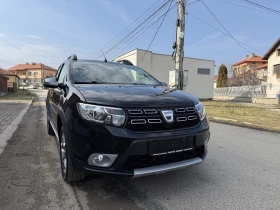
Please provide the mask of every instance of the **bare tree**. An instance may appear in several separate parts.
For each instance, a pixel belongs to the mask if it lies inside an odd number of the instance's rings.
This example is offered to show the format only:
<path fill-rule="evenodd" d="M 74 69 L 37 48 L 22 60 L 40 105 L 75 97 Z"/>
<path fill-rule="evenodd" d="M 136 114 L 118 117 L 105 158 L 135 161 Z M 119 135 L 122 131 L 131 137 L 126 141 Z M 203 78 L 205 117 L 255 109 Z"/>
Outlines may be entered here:
<path fill-rule="evenodd" d="M 255 70 L 248 70 L 242 69 L 236 72 L 232 71 L 232 77 L 228 80 L 228 84 L 227 85 L 231 87 L 236 86 L 255 86 L 262 85 L 266 84 L 267 72 L 266 70 L 259 70 L 253 69 Z"/>

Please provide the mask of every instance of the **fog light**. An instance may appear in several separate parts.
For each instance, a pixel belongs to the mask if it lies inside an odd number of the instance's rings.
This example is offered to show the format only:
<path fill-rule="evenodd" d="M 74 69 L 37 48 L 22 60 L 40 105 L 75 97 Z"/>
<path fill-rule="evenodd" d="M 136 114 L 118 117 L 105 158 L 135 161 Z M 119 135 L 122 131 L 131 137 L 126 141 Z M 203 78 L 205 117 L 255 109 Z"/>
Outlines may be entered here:
<path fill-rule="evenodd" d="M 114 162 L 116 159 L 118 155 L 114 154 L 104 154 L 94 153 L 90 155 L 88 159 L 88 164 L 92 166 L 106 167 L 110 167 Z"/>

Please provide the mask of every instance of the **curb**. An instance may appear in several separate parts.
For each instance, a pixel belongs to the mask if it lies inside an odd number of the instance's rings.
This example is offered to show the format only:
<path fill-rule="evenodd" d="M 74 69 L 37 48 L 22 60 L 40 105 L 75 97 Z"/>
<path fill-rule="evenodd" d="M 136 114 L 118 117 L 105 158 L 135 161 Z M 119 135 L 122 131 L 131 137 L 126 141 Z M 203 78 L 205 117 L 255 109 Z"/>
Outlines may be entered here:
<path fill-rule="evenodd" d="M 236 122 L 236 123 L 228 121 L 223 121 L 217 120 L 212 118 L 212 120 L 210 117 L 209 121 L 212 122 L 223 124 L 235 126 L 239 127 L 246 128 L 254 130 L 262 131 L 271 132 L 279 134 L 280 132 L 280 131 L 275 130 L 271 129 L 267 129 L 262 127 L 258 127 L 249 125 L 239 124 Z"/>
<path fill-rule="evenodd" d="M 33 97 L 26 106 L 19 114 L 11 123 L 0 135 L 0 155 L 1 155 L 5 148 L 7 144 L 7 143 L 13 135 L 13 134 L 16 130 L 23 117 L 26 113 L 30 107 L 33 101 Z"/>

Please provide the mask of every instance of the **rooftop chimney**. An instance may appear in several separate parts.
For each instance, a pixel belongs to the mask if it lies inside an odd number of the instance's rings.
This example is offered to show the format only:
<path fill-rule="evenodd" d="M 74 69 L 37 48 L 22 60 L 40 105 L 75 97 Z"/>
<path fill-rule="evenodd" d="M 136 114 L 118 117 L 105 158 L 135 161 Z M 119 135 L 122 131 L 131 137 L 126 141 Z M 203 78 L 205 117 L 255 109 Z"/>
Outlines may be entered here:
<path fill-rule="evenodd" d="M 30 63 L 25 63 L 28 65 Z"/>
<path fill-rule="evenodd" d="M 246 55 L 246 58 L 249 58 L 249 55 Z"/>

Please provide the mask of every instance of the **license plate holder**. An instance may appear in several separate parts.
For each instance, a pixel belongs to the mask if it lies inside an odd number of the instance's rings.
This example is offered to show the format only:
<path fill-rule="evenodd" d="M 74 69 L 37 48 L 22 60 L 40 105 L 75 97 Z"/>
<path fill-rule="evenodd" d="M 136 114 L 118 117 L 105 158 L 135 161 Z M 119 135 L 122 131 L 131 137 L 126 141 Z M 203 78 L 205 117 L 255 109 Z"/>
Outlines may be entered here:
<path fill-rule="evenodd" d="M 160 140 L 150 141 L 149 144 L 149 155 L 152 156 L 165 155 L 169 154 L 182 152 L 193 149 L 194 145 L 194 136 L 188 136 L 190 137 L 178 138 L 174 139 Z"/>

